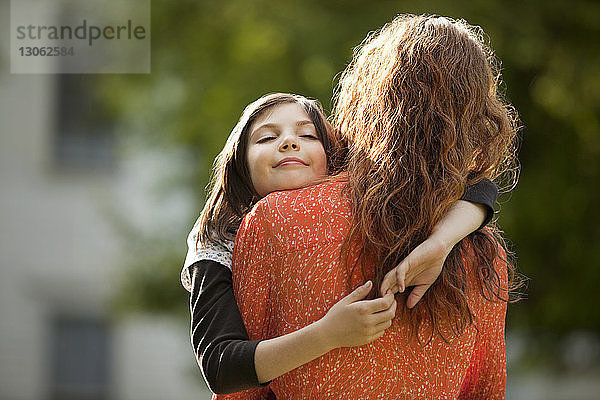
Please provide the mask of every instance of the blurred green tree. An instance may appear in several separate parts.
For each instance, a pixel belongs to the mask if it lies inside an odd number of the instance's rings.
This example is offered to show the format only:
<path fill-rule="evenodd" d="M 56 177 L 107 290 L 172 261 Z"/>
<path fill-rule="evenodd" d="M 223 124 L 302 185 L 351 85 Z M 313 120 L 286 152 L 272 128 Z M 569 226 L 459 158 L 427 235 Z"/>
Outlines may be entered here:
<path fill-rule="evenodd" d="M 510 307 L 510 326 L 534 332 L 553 332 L 557 334 L 578 329 L 600 332 L 600 292 L 595 287 L 600 281 L 600 216 L 593 208 L 599 194 L 600 130 L 600 3 L 592 1 L 546 2 L 532 0 L 479 2 L 465 1 L 331 1 L 307 0 L 300 2 L 190 0 L 152 3 L 152 73 L 148 75 L 119 75 L 102 77 L 98 87 L 109 104 L 133 130 L 144 131 L 143 140 L 148 144 L 184 146 L 198 157 L 189 185 L 195 189 L 200 212 L 211 164 L 245 105 L 266 92 L 280 91 L 300 93 L 320 99 L 328 109 L 338 74 L 352 58 L 352 49 L 369 33 L 402 12 L 436 14 L 463 19 L 484 29 L 502 63 L 506 95 L 519 111 L 524 126 L 520 154 L 522 167 L 519 185 L 511 194 L 500 198 L 499 222 L 517 252 L 519 269 L 531 279 L 526 302 Z M 163 250 L 138 263 L 146 273 L 136 273 L 135 282 L 124 289 L 123 302 L 156 310 L 185 312 L 186 293 L 177 282 L 183 253 Z M 197 214 L 189 217 L 191 226 Z"/>

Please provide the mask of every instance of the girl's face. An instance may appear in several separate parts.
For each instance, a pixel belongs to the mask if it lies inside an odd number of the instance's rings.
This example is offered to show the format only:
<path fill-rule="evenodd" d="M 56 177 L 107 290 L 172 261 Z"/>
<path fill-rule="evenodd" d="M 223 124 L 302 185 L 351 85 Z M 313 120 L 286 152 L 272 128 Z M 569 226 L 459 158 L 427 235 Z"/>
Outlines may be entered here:
<path fill-rule="evenodd" d="M 250 128 L 248 137 L 247 160 L 253 186 L 258 194 L 263 197 L 274 191 L 297 189 L 325 176 L 327 172 L 327 161 L 325 151 L 314 126 L 308 115 L 298 103 L 284 103 L 267 110 L 253 122 Z"/>

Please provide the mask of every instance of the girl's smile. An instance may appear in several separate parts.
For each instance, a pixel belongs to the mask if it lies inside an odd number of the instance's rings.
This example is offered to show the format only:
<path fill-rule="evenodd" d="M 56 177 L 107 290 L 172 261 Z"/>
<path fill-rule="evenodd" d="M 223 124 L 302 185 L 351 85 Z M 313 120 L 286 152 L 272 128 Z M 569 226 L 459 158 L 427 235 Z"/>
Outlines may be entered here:
<path fill-rule="evenodd" d="M 279 161 L 273 168 L 276 168 L 281 166 L 298 165 L 308 166 L 305 162 L 300 159 L 293 157 L 288 157 Z"/>

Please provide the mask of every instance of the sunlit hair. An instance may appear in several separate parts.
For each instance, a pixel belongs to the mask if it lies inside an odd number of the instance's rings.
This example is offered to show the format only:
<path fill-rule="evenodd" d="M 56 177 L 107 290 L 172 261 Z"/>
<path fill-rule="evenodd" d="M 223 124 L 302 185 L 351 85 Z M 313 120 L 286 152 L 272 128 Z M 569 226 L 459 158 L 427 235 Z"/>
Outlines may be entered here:
<path fill-rule="evenodd" d="M 331 126 L 326 118 L 321 104 L 316 100 L 293 94 L 283 93 L 275 93 L 265 95 L 248 105 L 244 110 L 238 122 L 231 132 L 223 149 L 214 161 L 211 179 L 207 187 L 207 198 L 204 208 L 196 223 L 199 233 L 196 245 L 234 240 L 237 231 L 243 217 L 261 197 L 254 189 L 248 167 L 247 158 L 248 138 L 253 122 L 267 111 L 279 105 L 290 103 L 295 103 L 300 105 L 308 115 L 315 127 L 318 136 L 327 154 L 332 152 L 332 139 Z M 333 158 L 328 158 L 328 170 L 332 171 L 334 167 Z"/>
<path fill-rule="evenodd" d="M 378 293 L 383 276 L 431 234 L 434 226 L 463 194 L 465 187 L 486 178 L 492 178 L 505 191 L 510 190 L 517 182 L 516 136 L 517 120 L 513 109 L 504 102 L 498 92 L 500 76 L 493 53 L 484 43 L 482 29 L 443 17 L 401 15 L 372 35 L 358 48 L 353 60 L 340 77 L 332 120 L 348 146 L 348 191 L 351 201 L 353 221 L 342 249 L 342 257 L 349 261 L 351 243 L 360 243 L 362 247 L 357 266 L 375 265 L 374 286 Z M 429 340 L 435 332 L 447 338 L 440 321 L 451 321 L 451 333 L 459 335 L 472 323 L 474 317 L 468 306 L 466 271 L 461 259 L 469 243 L 474 250 L 474 262 L 478 269 L 481 288 L 486 298 L 508 300 L 508 291 L 502 285 L 494 266 L 495 259 L 503 253 L 504 242 L 498 229 L 494 226 L 471 235 L 450 253 L 439 277 L 414 310 L 403 308 L 415 335 L 423 324 L 429 326 Z M 515 269 L 509 261 L 509 275 L 512 283 Z"/>

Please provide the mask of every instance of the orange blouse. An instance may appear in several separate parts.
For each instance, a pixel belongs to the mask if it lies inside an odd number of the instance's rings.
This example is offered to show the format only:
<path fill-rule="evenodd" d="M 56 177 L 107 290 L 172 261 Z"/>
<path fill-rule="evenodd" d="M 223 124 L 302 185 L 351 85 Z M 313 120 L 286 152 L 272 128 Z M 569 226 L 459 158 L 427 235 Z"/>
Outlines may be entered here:
<path fill-rule="evenodd" d="M 261 200 L 244 219 L 236 239 L 232 265 L 234 290 L 250 339 L 268 339 L 295 331 L 323 317 L 332 305 L 348 294 L 345 283 L 350 272 L 338 262 L 338 255 L 350 222 L 350 203 L 341 192 L 344 182 L 334 181 L 298 190 L 273 193 Z M 480 292 L 475 280 L 475 270 L 467 258 L 462 256 L 470 277 L 468 301 L 477 321 L 462 336 L 451 339 L 449 343 L 436 336 L 426 346 L 408 342 L 410 329 L 398 316 L 382 337 L 366 345 L 350 348 L 338 348 L 272 381 L 269 387 L 279 399 L 504 399 L 506 371 L 504 332 L 506 303 L 487 301 Z M 259 388 L 228 395 L 215 395 L 215 399 L 260 399 L 266 397 L 266 388 Z M 496 265 L 501 279 L 506 280 L 506 266 L 499 260 Z M 351 279 L 354 287 L 365 282 L 365 278 L 357 272 Z"/>

